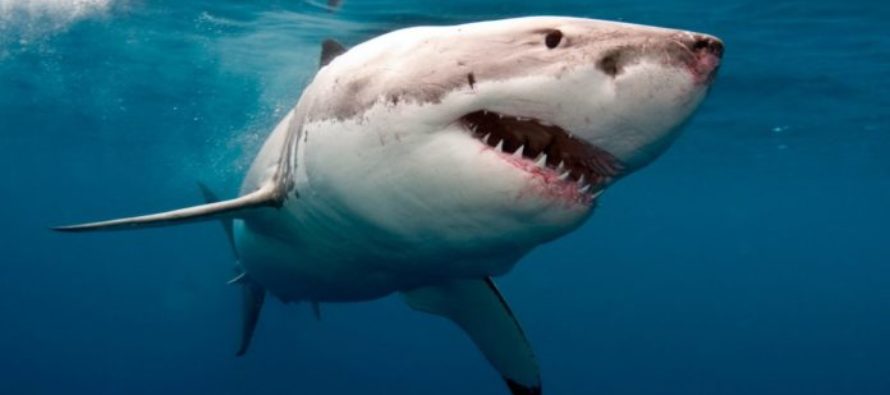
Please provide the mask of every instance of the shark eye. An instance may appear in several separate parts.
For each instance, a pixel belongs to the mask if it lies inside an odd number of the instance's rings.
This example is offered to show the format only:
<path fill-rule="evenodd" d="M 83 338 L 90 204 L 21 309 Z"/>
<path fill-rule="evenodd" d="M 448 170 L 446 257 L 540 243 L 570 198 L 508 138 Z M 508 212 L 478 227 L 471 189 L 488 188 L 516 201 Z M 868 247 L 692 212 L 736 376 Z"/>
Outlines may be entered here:
<path fill-rule="evenodd" d="M 560 43 L 563 37 L 562 31 L 555 29 L 546 34 L 545 39 L 545 45 L 550 49 L 556 48 Z"/>

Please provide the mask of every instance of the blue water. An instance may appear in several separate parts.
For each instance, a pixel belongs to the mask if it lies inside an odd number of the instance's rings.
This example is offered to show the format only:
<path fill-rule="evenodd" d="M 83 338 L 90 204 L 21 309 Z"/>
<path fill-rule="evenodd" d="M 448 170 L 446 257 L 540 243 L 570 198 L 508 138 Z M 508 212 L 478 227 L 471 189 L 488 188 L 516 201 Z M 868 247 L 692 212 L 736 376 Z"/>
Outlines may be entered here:
<path fill-rule="evenodd" d="M 307 306 L 267 303 L 250 354 L 234 359 L 240 317 L 239 290 L 225 285 L 232 273 L 232 256 L 216 223 L 141 231 L 75 235 L 50 233 L 49 225 L 167 209 L 201 202 L 194 181 L 203 180 L 230 197 L 266 133 L 293 104 L 317 65 L 318 41 L 330 36 L 352 45 L 380 33 L 416 24 L 443 24 L 531 14 L 558 14 L 622 20 L 702 31 L 722 37 L 727 47 L 725 62 L 712 93 L 677 144 L 656 163 L 612 188 L 593 217 L 581 230 L 535 251 L 499 282 L 537 351 L 547 394 L 890 394 L 890 82 L 890 3 L 881 1 L 590 1 L 345 1 L 338 12 L 328 12 L 321 1 L 92 1 L 0 0 L 0 279 L 0 394 L 507 394 L 502 382 L 461 332 L 442 319 L 412 312 L 396 297 L 370 303 L 323 306 L 323 320 L 317 323 Z"/>

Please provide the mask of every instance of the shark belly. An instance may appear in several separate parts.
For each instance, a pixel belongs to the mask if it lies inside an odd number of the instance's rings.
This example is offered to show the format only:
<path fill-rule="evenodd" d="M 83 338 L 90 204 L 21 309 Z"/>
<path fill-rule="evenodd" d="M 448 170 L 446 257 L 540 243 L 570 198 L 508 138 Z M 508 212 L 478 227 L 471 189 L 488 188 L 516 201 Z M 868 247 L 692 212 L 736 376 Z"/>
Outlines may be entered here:
<path fill-rule="evenodd" d="M 302 243 L 296 243 L 291 240 L 253 229 L 242 220 L 235 223 L 236 244 L 241 255 L 241 264 L 252 279 L 261 285 L 272 294 L 285 301 L 307 301 L 344 302 L 374 299 L 388 295 L 398 289 L 405 282 L 400 280 L 398 275 L 374 270 L 371 264 L 348 254 L 324 257 L 318 251 L 311 248 L 301 248 Z"/>
<path fill-rule="evenodd" d="M 286 301 L 343 302 L 369 300 L 386 296 L 394 292 L 409 290 L 454 279 L 476 278 L 506 273 L 527 250 L 464 251 L 460 248 L 432 240 L 419 246 L 414 240 L 405 240 L 369 227 L 347 221 L 338 222 L 323 210 L 306 210 L 311 199 L 302 198 L 299 202 L 299 208 L 287 204 L 280 209 L 269 209 L 262 213 L 234 222 L 235 241 L 241 264 L 250 276 L 272 294 Z"/>

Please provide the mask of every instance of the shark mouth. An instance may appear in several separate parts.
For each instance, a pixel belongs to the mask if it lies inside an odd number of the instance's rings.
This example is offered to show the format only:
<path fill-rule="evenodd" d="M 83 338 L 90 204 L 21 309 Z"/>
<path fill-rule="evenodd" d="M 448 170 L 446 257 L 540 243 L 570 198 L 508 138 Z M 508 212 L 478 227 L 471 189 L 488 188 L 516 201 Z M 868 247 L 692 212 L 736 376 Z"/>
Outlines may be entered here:
<path fill-rule="evenodd" d="M 562 128 L 537 119 L 506 115 L 486 110 L 481 110 L 464 115 L 460 121 L 475 138 L 511 160 L 518 167 L 543 176 L 547 183 L 564 191 L 569 190 L 587 202 L 593 201 L 609 183 L 622 172 L 623 166 L 618 159 L 607 152 L 572 135 Z"/>

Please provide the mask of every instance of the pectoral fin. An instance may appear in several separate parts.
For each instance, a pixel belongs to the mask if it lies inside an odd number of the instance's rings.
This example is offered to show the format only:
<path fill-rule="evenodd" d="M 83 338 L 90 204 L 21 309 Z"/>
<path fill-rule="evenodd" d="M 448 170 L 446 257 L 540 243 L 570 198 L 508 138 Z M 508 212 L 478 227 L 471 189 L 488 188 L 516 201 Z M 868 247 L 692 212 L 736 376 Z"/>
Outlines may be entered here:
<path fill-rule="evenodd" d="M 414 309 L 442 316 L 452 320 L 467 333 L 487 359 L 504 378 L 513 395 L 541 395 L 541 385 L 538 365 L 532 349 L 513 313 L 491 279 L 487 278 L 480 280 L 460 280 L 437 286 L 420 288 L 404 293 L 407 303 Z"/>
<path fill-rule="evenodd" d="M 57 231 L 70 232 L 78 232 L 104 230 L 112 230 L 133 229 L 156 226 L 165 226 L 191 222 L 238 217 L 242 215 L 247 211 L 261 207 L 278 207 L 282 204 L 283 198 L 279 188 L 276 184 L 270 183 L 253 192 L 234 199 L 222 201 L 154 214 L 75 225 L 52 228 Z"/>

